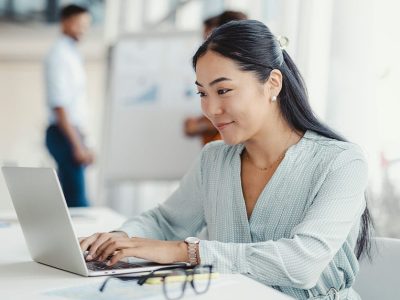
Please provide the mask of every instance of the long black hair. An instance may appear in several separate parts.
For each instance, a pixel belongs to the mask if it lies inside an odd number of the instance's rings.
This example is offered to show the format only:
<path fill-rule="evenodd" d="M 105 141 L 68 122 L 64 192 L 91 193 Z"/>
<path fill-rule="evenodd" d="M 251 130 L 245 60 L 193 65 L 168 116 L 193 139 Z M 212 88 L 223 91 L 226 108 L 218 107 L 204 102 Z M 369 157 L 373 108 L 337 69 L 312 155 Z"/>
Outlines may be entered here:
<path fill-rule="evenodd" d="M 286 51 L 282 49 L 279 41 L 271 32 L 267 26 L 261 22 L 253 20 L 243 20 L 239 21 L 232 21 L 217 28 L 199 48 L 193 57 L 193 68 L 196 69 L 198 59 L 202 56 L 209 50 L 213 51 L 223 56 L 231 59 L 238 65 L 241 70 L 253 72 L 257 77 L 259 81 L 263 83 L 267 81 L 272 70 L 277 68 L 282 74 L 282 88 L 277 101 L 282 115 L 292 129 L 303 132 L 310 130 L 328 138 L 343 141 L 347 141 L 343 137 L 318 120 L 310 106 L 304 81 L 298 69 Z M 355 252 L 358 259 L 365 253 L 370 257 L 372 220 L 367 206 L 361 219 L 360 233 L 358 237 L 357 244 Z"/>

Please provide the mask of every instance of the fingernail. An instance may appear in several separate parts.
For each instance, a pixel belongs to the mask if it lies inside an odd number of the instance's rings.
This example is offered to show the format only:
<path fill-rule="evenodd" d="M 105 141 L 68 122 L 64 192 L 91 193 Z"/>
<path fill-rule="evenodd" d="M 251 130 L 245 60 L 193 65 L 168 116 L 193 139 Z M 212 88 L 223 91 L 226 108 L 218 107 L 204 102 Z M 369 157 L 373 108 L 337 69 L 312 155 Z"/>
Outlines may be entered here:
<path fill-rule="evenodd" d="M 111 261 L 109 261 L 111 260 L 107 261 L 106 265 L 107 263 L 107 266 L 109 266 L 111 265 Z"/>
<path fill-rule="evenodd" d="M 93 258 L 90 254 L 86 256 L 86 260 L 92 260 Z"/>

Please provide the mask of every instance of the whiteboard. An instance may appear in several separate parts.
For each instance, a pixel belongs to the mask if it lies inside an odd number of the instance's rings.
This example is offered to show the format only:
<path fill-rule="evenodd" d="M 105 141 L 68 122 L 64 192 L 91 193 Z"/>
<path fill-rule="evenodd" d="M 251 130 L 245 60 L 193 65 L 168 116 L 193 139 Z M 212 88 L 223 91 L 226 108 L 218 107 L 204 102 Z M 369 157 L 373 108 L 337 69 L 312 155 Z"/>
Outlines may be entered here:
<path fill-rule="evenodd" d="M 132 35 L 121 38 L 112 49 L 109 62 L 110 80 L 109 91 L 105 108 L 106 117 L 103 153 L 104 157 L 103 176 L 105 180 L 175 180 L 181 178 L 192 164 L 200 152 L 202 145 L 199 139 L 185 137 L 183 130 L 184 120 L 189 116 L 196 116 L 201 114 L 199 97 L 196 93 L 194 72 L 192 68 L 191 59 L 201 42 L 200 33 L 181 33 Z"/>

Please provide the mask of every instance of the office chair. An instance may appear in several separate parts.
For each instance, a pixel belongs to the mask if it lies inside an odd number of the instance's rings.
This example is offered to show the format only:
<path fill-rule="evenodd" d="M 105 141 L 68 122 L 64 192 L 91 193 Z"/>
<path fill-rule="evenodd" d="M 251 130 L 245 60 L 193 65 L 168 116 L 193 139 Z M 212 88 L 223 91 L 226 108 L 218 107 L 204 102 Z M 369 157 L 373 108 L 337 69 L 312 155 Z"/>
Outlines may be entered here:
<path fill-rule="evenodd" d="M 360 295 L 363 300 L 387 300 L 400 299 L 400 278 L 399 274 L 400 268 L 400 239 L 386 238 L 377 237 L 373 239 L 372 256 L 372 263 L 368 258 L 364 257 L 360 262 L 360 271 L 353 286 L 353 287 Z"/>

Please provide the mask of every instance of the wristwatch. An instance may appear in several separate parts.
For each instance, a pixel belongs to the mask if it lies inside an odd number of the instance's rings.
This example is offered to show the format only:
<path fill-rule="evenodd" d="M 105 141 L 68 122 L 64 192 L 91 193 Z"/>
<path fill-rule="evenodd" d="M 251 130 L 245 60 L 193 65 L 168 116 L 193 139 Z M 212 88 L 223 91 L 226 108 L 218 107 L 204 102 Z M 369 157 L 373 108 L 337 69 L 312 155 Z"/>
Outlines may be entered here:
<path fill-rule="evenodd" d="M 185 242 L 188 246 L 188 253 L 189 261 L 190 265 L 194 266 L 199 264 L 198 250 L 200 239 L 196 237 L 187 237 L 185 240 Z"/>

